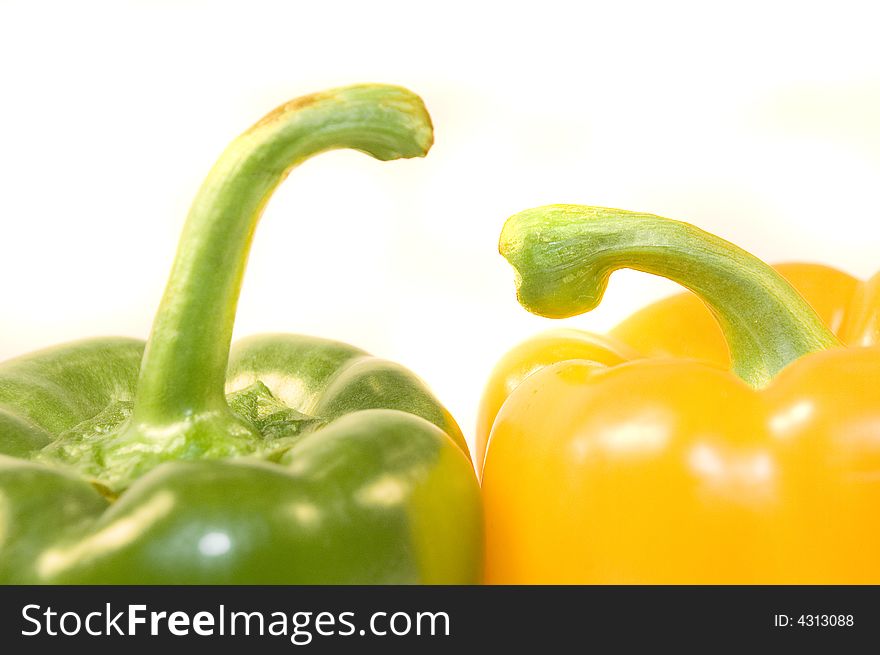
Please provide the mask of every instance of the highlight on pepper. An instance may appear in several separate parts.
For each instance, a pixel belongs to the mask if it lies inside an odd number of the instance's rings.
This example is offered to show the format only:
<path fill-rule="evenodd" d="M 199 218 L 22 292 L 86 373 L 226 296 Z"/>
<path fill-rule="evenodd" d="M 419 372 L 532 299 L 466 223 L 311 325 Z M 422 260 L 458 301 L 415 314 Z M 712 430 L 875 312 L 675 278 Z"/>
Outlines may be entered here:
<path fill-rule="evenodd" d="M 291 169 L 313 155 L 338 148 L 356 149 L 381 161 L 424 156 L 432 144 L 432 124 L 421 100 L 403 87 L 362 84 L 303 97 L 277 108 L 231 143 L 214 166 L 192 204 L 169 279 L 148 340 L 101 338 L 61 345 L 0 364 L 0 582 L 113 584 L 472 583 L 480 580 L 483 545 L 480 494 L 465 442 L 456 422 L 419 378 L 398 364 L 378 359 L 355 347 L 315 337 L 273 334 L 251 337 L 230 346 L 235 313 L 252 236 L 264 205 Z"/>
<path fill-rule="evenodd" d="M 508 219 L 500 237 L 500 252 L 515 269 L 519 302 L 528 310 L 546 317 L 572 316 L 593 309 L 601 300 L 612 271 L 629 268 L 669 278 L 691 291 L 644 308 L 605 336 L 565 329 L 541 335 L 513 349 L 494 369 L 481 403 L 476 453 L 486 514 L 486 581 L 492 583 L 845 584 L 880 583 L 880 521 L 880 384 L 880 273 L 866 283 L 819 264 L 789 264 L 774 269 L 734 245 L 687 224 L 647 214 L 576 205 L 554 205 L 521 212 Z"/>

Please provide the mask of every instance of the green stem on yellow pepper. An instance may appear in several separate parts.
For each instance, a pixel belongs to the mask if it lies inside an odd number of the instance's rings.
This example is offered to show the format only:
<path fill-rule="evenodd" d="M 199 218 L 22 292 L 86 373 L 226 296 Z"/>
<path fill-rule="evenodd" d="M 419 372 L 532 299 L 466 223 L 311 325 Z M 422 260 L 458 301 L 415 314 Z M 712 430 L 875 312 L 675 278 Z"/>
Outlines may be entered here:
<path fill-rule="evenodd" d="M 527 310 L 546 317 L 562 318 L 590 311 L 600 303 L 611 272 L 624 267 L 666 277 L 694 292 L 710 308 L 720 325 L 729 348 L 734 372 L 752 387 L 762 387 L 783 367 L 805 354 L 841 345 L 806 301 L 780 275 L 762 261 L 730 243 L 685 223 L 647 214 L 605 208 L 574 205 L 552 205 L 523 211 L 508 219 L 500 236 L 499 250 L 516 270 L 518 299 Z"/>

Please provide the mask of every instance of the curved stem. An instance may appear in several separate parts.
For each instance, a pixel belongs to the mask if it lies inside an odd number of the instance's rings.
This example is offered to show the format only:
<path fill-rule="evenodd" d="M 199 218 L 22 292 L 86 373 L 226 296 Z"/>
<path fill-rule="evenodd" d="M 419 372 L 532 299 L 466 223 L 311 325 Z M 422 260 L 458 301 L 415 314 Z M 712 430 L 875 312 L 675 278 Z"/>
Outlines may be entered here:
<path fill-rule="evenodd" d="M 501 233 L 499 250 L 516 269 L 519 302 L 530 311 L 543 316 L 561 318 L 587 312 L 599 305 L 611 273 L 620 268 L 629 268 L 669 278 L 696 293 L 717 318 L 730 350 L 734 372 L 753 387 L 763 386 L 782 368 L 802 355 L 840 345 L 835 336 L 826 328 L 809 304 L 774 270 L 755 257 L 724 240 L 686 224 L 652 215 L 605 208 L 571 205 L 552 205 L 524 211 L 508 219 Z"/>
<path fill-rule="evenodd" d="M 166 290 L 156 316 L 141 367 L 132 421 L 136 424 L 159 426 L 188 420 L 199 412 L 229 413 L 224 394 L 226 370 L 236 308 L 251 241 L 263 209 L 275 188 L 296 165 L 313 155 L 330 149 L 351 148 L 381 160 L 425 156 L 433 141 L 431 122 L 420 98 L 403 88 L 381 85 L 359 85 L 299 98 L 276 109 L 235 140 L 217 161 L 195 199 L 186 222 Z"/>

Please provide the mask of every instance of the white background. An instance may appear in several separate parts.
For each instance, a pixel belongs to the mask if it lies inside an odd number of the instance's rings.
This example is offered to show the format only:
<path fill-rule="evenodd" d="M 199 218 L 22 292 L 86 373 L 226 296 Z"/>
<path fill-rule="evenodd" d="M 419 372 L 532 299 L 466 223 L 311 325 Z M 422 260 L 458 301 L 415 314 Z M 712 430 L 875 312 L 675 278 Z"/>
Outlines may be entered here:
<path fill-rule="evenodd" d="M 405 364 L 423 376 L 455 414 L 471 442 L 478 397 L 494 362 L 512 345 L 552 324 L 519 308 L 513 294 L 512 274 L 495 249 L 503 219 L 521 209 L 553 202 L 596 204 L 651 212 L 691 222 L 734 241 L 769 261 L 817 259 L 864 277 L 880 268 L 880 43 L 876 3 L 541 2 L 525 4 L 378 2 L 16 2 L 0 0 L 0 285 L 0 359 L 71 339 L 107 333 L 146 337 L 190 200 L 215 157 L 233 137 L 277 104 L 304 93 L 355 82 L 376 81 L 406 85 L 423 96 L 436 122 L 436 145 L 426 160 L 381 164 L 354 153 L 329 153 L 295 171 L 271 202 L 257 235 L 239 309 L 236 336 L 265 331 L 303 332 L 344 340 Z M 603 331 L 644 303 L 674 289 L 665 281 L 626 272 L 615 275 L 603 306 L 565 323 Z"/>

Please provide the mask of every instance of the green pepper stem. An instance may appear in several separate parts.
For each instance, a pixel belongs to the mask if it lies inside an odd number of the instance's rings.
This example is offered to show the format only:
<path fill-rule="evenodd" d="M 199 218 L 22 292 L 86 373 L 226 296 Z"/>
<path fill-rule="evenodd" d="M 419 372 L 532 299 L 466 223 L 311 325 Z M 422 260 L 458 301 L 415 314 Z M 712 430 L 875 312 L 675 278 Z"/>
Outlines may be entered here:
<path fill-rule="evenodd" d="M 220 157 L 198 193 L 188 215 L 166 290 L 156 315 L 142 363 L 132 419 L 133 424 L 159 426 L 188 421 L 198 413 L 230 414 L 224 395 L 226 371 L 235 314 L 247 258 L 256 225 L 271 194 L 292 168 L 316 153 L 348 147 L 382 160 L 425 156 L 433 141 L 431 122 L 420 98 L 403 88 L 381 85 L 358 85 L 299 98 L 276 109 L 235 140 Z"/>
<path fill-rule="evenodd" d="M 577 205 L 552 205 L 528 210 L 512 216 L 503 227 L 498 249 L 516 270 L 518 300 L 529 311 L 547 317 L 562 318 L 590 311 L 600 303 L 611 272 L 624 267 L 666 277 L 694 292 L 710 309 L 719 323 L 730 350 L 733 372 L 756 389 L 768 383 L 779 370 L 805 354 L 837 346 L 839 342 L 799 293 L 768 265 L 734 245 L 688 224 L 648 214 Z"/>

